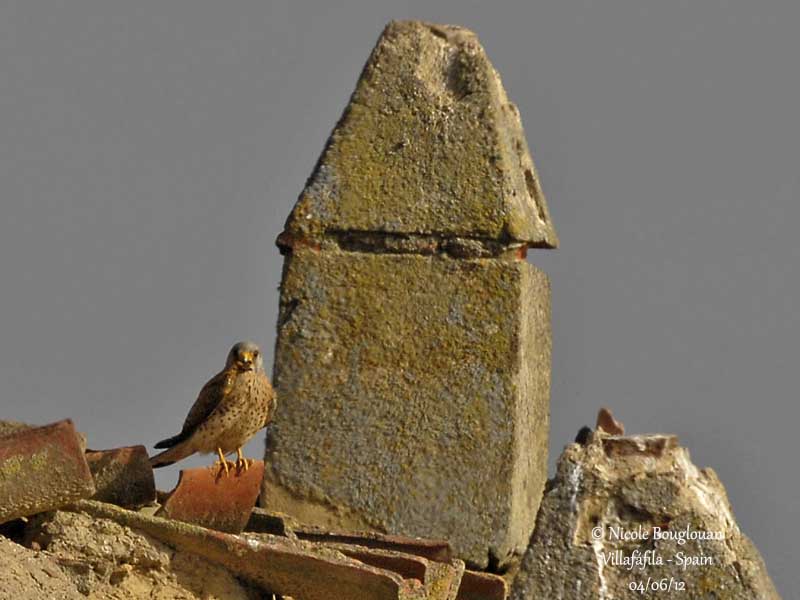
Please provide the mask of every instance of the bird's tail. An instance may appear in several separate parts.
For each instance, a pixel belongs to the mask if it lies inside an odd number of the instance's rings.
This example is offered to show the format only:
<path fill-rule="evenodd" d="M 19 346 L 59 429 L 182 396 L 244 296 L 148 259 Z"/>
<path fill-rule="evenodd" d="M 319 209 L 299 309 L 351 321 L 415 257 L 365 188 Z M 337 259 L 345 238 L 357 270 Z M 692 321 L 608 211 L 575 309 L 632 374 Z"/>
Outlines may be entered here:
<path fill-rule="evenodd" d="M 154 448 L 161 449 L 166 448 L 170 448 L 174 446 L 182 441 L 187 438 L 187 432 L 182 431 L 176 435 L 158 442 L 154 446 Z"/>
<path fill-rule="evenodd" d="M 153 469 L 170 465 L 192 454 L 193 451 L 188 443 L 176 443 L 178 444 L 150 458 L 150 464 Z"/>

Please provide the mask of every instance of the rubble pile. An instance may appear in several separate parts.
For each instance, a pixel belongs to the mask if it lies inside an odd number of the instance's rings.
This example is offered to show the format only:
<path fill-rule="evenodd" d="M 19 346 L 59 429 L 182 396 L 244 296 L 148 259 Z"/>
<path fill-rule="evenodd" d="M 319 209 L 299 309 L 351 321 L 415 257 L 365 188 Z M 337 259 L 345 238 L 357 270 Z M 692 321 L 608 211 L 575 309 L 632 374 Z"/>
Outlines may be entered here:
<path fill-rule="evenodd" d="M 711 468 L 699 469 L 691 462 L 687 448 L 681 447 L 675 436 L 662 434 L 626 435 L 606 433 L 624 430 L 612 417 L 601 414 L 598 430 L 588 435 L 584 443 L 569 444 L 559 459 L 555 477 L 549 481 L 539 512 L 536 529 L 515 578 L 511 598 L 517 600 L 560 598 L 575 600 L 656 598 L 663 597 L 713 598 L 717 600 L 775 600 L 779 598 L 758 551 L 738 527 L 722 483 Z"/>
<path fill-rule="evenodd" d="M 290 516 L 254 507 L 265 467 L 259 460 L 246 472 L 226 476 L 214 467 L 184 470 L 173 493 L 155 492 L 150 464 L 136 447 L 75 454 L 84 444 L 69 420 L 43 427 L 10 427 L 0 424 L 0 475 L 0 553 L 0 598 L 82 598 L 111 599 L 160 598 L 248 599 L 279 597 L 299 600 L 536 600 L 540 598 L 590 599 L 654 597 L 668 589 L 638 589 L 636 582 L 672 582 L 674 592 L 690 590 L 720 600 L 779 600 L 757 550 L 737 527 L 723 487 L 712 470 L 696 468 L 674 436 L 609 434 L 606 430 L 621 431 L 623 426 L 602 411 L 597 430 L 584 434 L 582 442 L 568 445 L 560 459 L 556 477 L 549 481 L 528 550 L 502 574 L 470 570 L 446 541 L 370 532 L 339 531 L 300 522 Z M 48 469 L 95 474 L 97 478 L 60 489 L 60 478 L 47 485 Z"/>
<path fill-rule="evenodd" d="M 303 600 L 325 600 L 334 597 L 344 600 L 501 600 L 507 596 L 506 580 L 493 574 L 468 571 L 447 542 L 374 533 L 340 532 L 302 524 L 284 515 L 254 508 L 265 466 L 261 461 L 228 477 L 214 467 L 184 470 L 178 485 L 171 494 L 156 493 L 147 457 L 138 447 L 84 452 L 82 439 L 69 420 L 43 427 L 0 427 L 0 487 L 0 505 L 4 516 L 0 525 L 0 549 L 7 558 L 0 566 L 1 597 L 25 598 L 186 598 L 253 599 L 273 596 Z M 49 470 L 62 470 L 87 476 L 64 488 L 62 479 L 45 477 Z"/>

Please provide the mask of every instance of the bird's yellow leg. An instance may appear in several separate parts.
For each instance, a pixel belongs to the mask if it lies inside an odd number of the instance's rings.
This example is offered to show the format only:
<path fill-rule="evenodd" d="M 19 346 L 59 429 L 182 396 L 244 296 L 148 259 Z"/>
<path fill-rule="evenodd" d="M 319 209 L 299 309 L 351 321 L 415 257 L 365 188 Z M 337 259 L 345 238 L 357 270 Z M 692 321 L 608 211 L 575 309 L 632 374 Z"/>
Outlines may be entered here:
<path fill-rule="evenodd" d="M 217 450 L 219 457 L 218 463 L 220 466 L 220 468 L 224 470 L 226 477 L 229 475 L 229 462 L 226 460 L 221 448 L 218 447 Z"/>
<path fill-rule="evenodd" d="M 237 460 L 236 462 L 237 468 L 242 469 L 246 472 L 249 469 L 250 465 L 249 461 L 243 456 L 241 448 L 237 448 Z"/>

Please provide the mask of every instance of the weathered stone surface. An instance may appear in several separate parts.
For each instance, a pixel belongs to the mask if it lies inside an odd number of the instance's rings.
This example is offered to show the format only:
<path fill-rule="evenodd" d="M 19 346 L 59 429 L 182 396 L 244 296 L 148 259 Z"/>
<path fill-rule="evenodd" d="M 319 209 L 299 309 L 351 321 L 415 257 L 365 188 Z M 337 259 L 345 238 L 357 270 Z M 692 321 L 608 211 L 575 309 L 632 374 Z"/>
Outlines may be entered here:
<path fill-rule="evenodd" d="M 0 523 L 52 509 L 77 499 L 91 497 L 95 492 L 93 480 L 84 456 L 83 442 L 69 419 L 42 427 L 20 428 L 0 438 Z"/>
<path fill-rule="evenodd" d="M 190 552 L 178 551 L 141 532 L 133 530 L 112 520 L 70 512 L 58 511 L 37 516 L 30 525 L 26 544 L 46 551 L 60 566 L 83 596 L 97 600 L 133 600 L 142 598 L 224 600 L 255 600 L 262 597 L 260 593 L 242 584 L 225 569 Z M 58 596 L 41 595 L 36 598 L 57 598 Z"/>
<path fill-rule="evenodd" d="M 20 422 L 14 421 L 4 420 L 0 420 L 0 437 L 22 430 L 31 428 L 32 426 L 28 424 Z"/>
<path fill-rule="evenodd" d="M 0 600 L 37 600 L 48 599 L 71 600 L 84 600 L 85 598 L 72 581 L 52 558 L 42 553 L 30 550 L 0 536 Z"/>
<path fill-rule="evenodd" d="M 590 436 L 586 445 L 570 444 L 559 459 L 556 477 L 548 484 L 533 537 L 512 586 L 512 600 L 566 599 L 571 600 L 670 598 L 733 600 L 779 600 L 758 551 L 738 527 L 722 484 L 711 469 L 698 469 L 690 460 L 687 449 L 680 447 L 674 435 L 610 436 L 598 431 Z M 630 568 L 631 560 L 638 557 L 639 563 Z"/>
<path fill-rule="evenodd" d="M 99 451 L 89 450 L 84 454 L 95 482 L 96 492 L 93 499 L 130 508 L 141 506 L 153 502 L 156 496 L 153 471 L 145 447 L 140 445 Z"/>
<path fill-rule="evenodd" d="M 341 530 L 360 530 L 449 539 L 459 557 L 479 567 L 504 564 L 527 543 L 546 476 L 550 357 L 549 284 L 545 275 L 523 261 L 528 247 L 556 247 L 557 241 L 517 113 L 473 32 L 461 28 L 418 22 L 393 22 L 387 26 L 365 67 L 354 94 L 277 242 L 285 256 L 274 378 L 280 401 L 266 455 L 268 464 L 261 504 L 304 522 Z"/>
<path fill-rule="evenodd" d="M 398 235 L 431 234 L 452 238 L 479 238 L 555 248 L 557 241 L 533 162 L 530 157 L 517 108 L 508 99 L 501 82 L 474 33 L 461 27 L 409 21 L 388 24 L 366 65 L 354 93 L 321 158 L 286 225 L 285 243 L 292 246 L 292 239 L 303 241 L 320 240 L 329 233 L 346 231 L 379 232 Z"/>
<path fill-rule="evenodd" d="M 253 465 L 247 470 L 234 469 L 227 475 L 215 466 L 181 470 L 179 481 L 176 487 L 164 501 L 162 507 L 156 515 L 231 533 L 240 533 L 247 524 L 259 493 L 264 472 L 264 461 L 253 461 Z"/>
<path fill-rule="evenodd" d="M 287 259 L 282 288 L 274 383 L 281 399 L 274 419 L 262 504 L 300 520 L 337 529 L 364 529 L 449 540 L 459 557 L 481 566 L 487 566 L 491 553 L 501 564 L 515 551 L 524 549 L 531 532 L 546 474 L 550 354 L 549 283 L 543 272 L 519 260 L 457 260 L 436 256 L 377 254 L 298 248 Z"/>

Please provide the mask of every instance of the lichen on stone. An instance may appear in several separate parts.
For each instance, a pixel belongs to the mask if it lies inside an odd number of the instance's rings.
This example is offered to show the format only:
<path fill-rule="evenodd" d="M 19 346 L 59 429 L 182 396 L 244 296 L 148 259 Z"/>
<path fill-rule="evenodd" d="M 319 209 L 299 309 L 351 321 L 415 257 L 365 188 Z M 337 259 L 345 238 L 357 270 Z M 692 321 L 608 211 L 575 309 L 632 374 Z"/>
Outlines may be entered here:
<path fill-rule="evenodd" d="M 354 93 L 285 227 L 296 238 L 321 239 L 330 231 L 364 231 L 403 234 L 435 234 L 449 237 L 482 238 L 547 247 L 557 247 L 557 238 L 522 129 L 518 110 L 507 98 L 499 77 L 474 34 L 464 28 L 409 21 L 389 23 L 366 65 Z"/>

